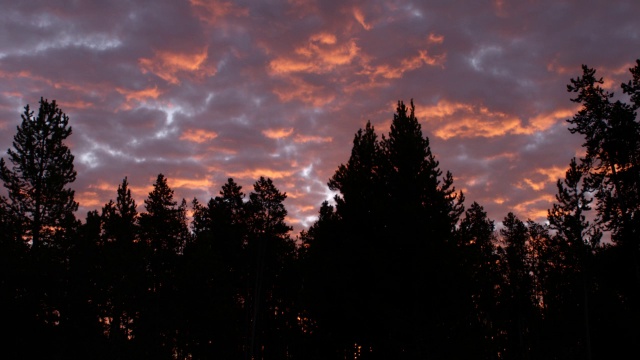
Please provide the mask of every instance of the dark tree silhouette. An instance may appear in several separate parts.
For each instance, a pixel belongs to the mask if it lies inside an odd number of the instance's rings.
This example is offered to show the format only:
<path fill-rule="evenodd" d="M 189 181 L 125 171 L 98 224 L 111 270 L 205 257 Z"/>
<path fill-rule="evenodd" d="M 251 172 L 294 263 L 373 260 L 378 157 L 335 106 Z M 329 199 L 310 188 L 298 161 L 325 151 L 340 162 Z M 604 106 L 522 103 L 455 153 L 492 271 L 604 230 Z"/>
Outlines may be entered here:
<path fill-rule="evenodd" d="M 68 124 L 69 118 L 58 107 L 56 102 L 41 99 L 37 117 L 27 104 L 22 115 L 22 121 L 13 140 L 13 148 L 7 151 L 12 168 L 7 167 L 4 158 L 0 159 L 0 178 L 8 192 L 9 200 L 6 204 L 14 221 L 21 229 L 23 238 L 30 240 L 32 249 L 36 251 L 42 242 L 48 246 L 57 245 L 52 242 L 56 234 L 74 224 L 75 220 L 74 213 L 79 205 L 74 200 L 74 191 L 66 186 L 76 180 L 76 174 L 73 164 L 74 157 L 64 142 L 71 134 L 72 130 Z"/>
<path fill-rule="evenodd" d="M 461 308 L 460 311 L 466 311 L 466 322 L 468 326 L 464 328 L 468 333 L 466 344 L 467 349 L 477 357 L 487 359 L 494 358 L 500 350 L 500 324 L 496 315 L 499 290 L 502 286 L 498 265 L 497 241 L 494 222 L 488 218 L 485 209 L 475 201 L 465 212 L 465 217 L 461 220 L 457 234 L 460 264 L 463 272 L 463 281 L 458 285 L 464 289 L 464 296 L 470 299 L 466 308 Z"/>
<path fill-rule="evenodd" d="M 185 303 L 184 333 L 189 334 L 191 341 L 187 346 L 196 358 L 239 358 L 248 337 L 247 315 L 243 310 L 247 297 L 247 281 L 246 256 L 244 247 L 248 232 L 244 195 L 239 185 L 230 178 L 222 187 L 219 195 L 211 199 L 204 207 L 194 198 L 192 227 L 195 239 L 193 243 L 185 248 L 185 270 L 181 282 L 183 289 L 183 298 L 188 299 Z"/>
<path fill-rule="evenodd" d="M 408 108 L 399 101 L 389 135 L 380 141 L 370 123 L 356 133 L 350 158 L 346 164 L 340 166 L 329 182 L 329 187 L 340 192 L 336 199 L 335 211 L 327 203 L 321 207 L 319 220 L 304 236 L 305 248 L 301 256 L 310 263 L 305 265 L 305 290 L 319 296 L 309 296 L 311 316 L 320 333 L 319 340 L 333 350 L 325 349 L 325 357 L 341 358 L 355 353 L 364 358 L 413 358 L 450 353 L 460 318 L 453 309 L 459 301 L 454 285 L 462 274 L 453 268 L 456 249 L 453 239 L 454 226 L 463 210 L 461 194 L 455 193 L 451 173 L 443 177 L 415 115 L 413 104 Z"/>
<path fill-rule="evenodd" d="M 630 71 L 634 76 L 634 81 L 623 85 L 623 90 L 635 100 L 634 105 L 629 105 L 620 101 L 611 101 L 614 95 L 601 87 L 603 80 L 595 76 L 596 70 L 582 65 L 583 75 L 571 80 L 571 84 L 567 86 L 568 91 L 578 94 L 572 101 L 583 106 L 574 117 L 568 121 L 572 126 L 569 130 L 573 133 L 580 133 L 585 139 L 583 146 L 586 151 L 585 157 L 581 159 L 581 165 L 586 173 L 584 180 L 590 190 L 595 192 L 597 200 L 598 220 L 605 228 L 612 231 L 612 239 L 624 245 L 637 258 L 639 246 L 638 235 L 640 212 L 640 127 L 636 119 L 636 113 L 638 97 L 638 75 L 640 71 L 640 63 Z M 636 275 L 640 276 L 640 270 L 636 269 Z"/>
<path fill-rule="evenodd" d="M 499 248 L 501 255 L 501 271 L 505 279 L 505 285 L 501 292 L 500 309 L 506 333 L 506 346 L 502 352 L 507 359 L 526 359 L 531 358 L 532 337 L 534 314 L 536 308 L 532 275 L 533 271 L 530 261 L 530 253 L 528 249 L 529 233 L 527 226 L 511 212 L 503 219 L 503 228 L 499 231 L 504 243 L 503 247 Z"/>
<path fill-rule="evenodd" d="M 254 190 L 249 194 L 247 221 L 249 230 L 247 245 L 248 278 L 251 285 L 251 292 L 247 294 L 246 302 L 250 316 L 250 325 L 248 354 L 254 358 L 286 358 L 292 341 L 291 328 L 296 322 L 296 314 L 293 302 L 297 296 L 296 284 L 292 280 L 293 261 L 295 245 L 288 235 L 292 228 L 285 223 L 287 212 L 283 203 L 287 195 L 279 191 L 270 179 L 262 177 L 253 186 Z"/>
<path fill-rule="evenodd" d="M 138 338 L 148 352 L 144 355 L 158 359 L 169 358 L 181 349 L 178 345 L 179 340 L 178 325 L 180 318 L 180 313 L 173 310 L 179 308 L 180 301 L 177 282 L 179 259 L 183 249 L 190 239 L 186 215 L 186 200 L 182 202 L 179 206 L 173 197 L 174 192 L 168 185 L 167 180 L 163 174 L 159 174 L 152 190 L 145 201 L 146 212 L 139 215 L 139 222 L 147 269 L 148 280 L 145 307 L 145 312 L 141 314 L 138 330 Z"/>
<path fill-rule="evenodd" d="M 100 317 L 105 327 L 105 333 L 109 340 L 114 358 L 122 358 L 130 354 L 128 343 L 137 336 L 136 327 L 141 309 L 145 291 L 145 262 L 142 244 L 140 240 L 139 216 L 137 210 L 137 206 L 131 194 L 126 176 L 118 187 L 116 201 L 110 200 L 102 209 L 101 219 L 102 223 L 102 230 L 100 235 L 102 276 L 100 286 L 103 305 L 100 310 Z"/>
<path fill-rule="evenodd" d="M 600 230 L 588 221 L 586 215 L 591 209 L 592 198 L 589 194 L 588 189 L 582 181 L 583 172 L 573 157 L 564 179 L 557 181 L 556 202 L 548 212 L 549 227 L 556 233 L 549 239 L 547 253 L 545 257 L 547 269 L 544 300 L 545 310 L 545 343 L 557 353 L 553 355 L 566 357 L 573 353 L 591 359 L 591 333 L 589 301 L 592 291 L 592 270 L 595 252 L 602 236 Z"/>
<path fill-rule="evenodd" d="M 21 116 L 22 120 L 13 139 L 13 147 L 7 151 L 10 167 L 4 158 L 0 159 L 0 179 L 7 191 L 8 198 L 0 197 L 0 211 L 6 233 L 1 234 L 7 250 L 15 252 L 9 262 L 17 266 L 11 277 L 18 281 L 12 289 L 15 308 L 7 310 L 22 317 L 12 333 L 23 331 L 11 346 L 18 351 L 20 357 L 36 357 L 48 351 L 55 354 L 63 346 L 59 339 L 64 336 L 68 308 L 65 301 L 67 260 L 70 244 L 78 224 L 73 213 L 79 205 L 74 201 L 74 191 L 67 187 L 76 178 L 71 151 L 64 142 L 71 134 L 71 128 L 68 124 L 69 119 L 58 107 L 55 101 L 50 102 L 41 98 L 37 116 L 27 104 Z M 24 256 L 24 241 L 30 246 L 30 255 Z"/>
<path fill-rule="evenodd" d="M 584 182 L 587 189 L 595 195 L 597 225 L 610 233 L 614 246 L 606 245 L 597 251 L 593 265 L 594 287 L 593 301 L 589 304 L 593 309 L 591 319 L 593 338 L 603 339 L 615 351 L 609 352 L 597 342 L 593 342 L 593 356 L 619 356 L 631 350 L 628 344 L 633 343 L 631 339 L 638 336 L 637 323 L 640 319 L 640 210 L 640 125 L 637 119 L 637 110 L 640 106 L 639 99 L 640 59 L 631 70 L 632 80 L 621 86 L 624 93 L 629 96 L 631 104 L 618 100 L 614 101 L 614 94 L 602 89 L 603 79 L 596 77 L 596 70 L 582 65 L 583 75 L 571 80 L 567 91 L 578 94 L 571 100 L 583 106 L 569 122 L 572 126 L 569 130 L 584 136 L 586 155 L 581 159 L 580 167 L 584 174 Z"/>

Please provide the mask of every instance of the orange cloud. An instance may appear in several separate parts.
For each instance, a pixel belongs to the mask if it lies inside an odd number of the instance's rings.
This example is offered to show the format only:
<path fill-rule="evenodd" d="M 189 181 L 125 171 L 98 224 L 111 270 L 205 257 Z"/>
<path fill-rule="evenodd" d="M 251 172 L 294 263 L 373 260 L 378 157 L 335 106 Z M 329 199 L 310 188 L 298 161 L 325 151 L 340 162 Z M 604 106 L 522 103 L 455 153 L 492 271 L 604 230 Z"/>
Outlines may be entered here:
<path fill-rule="evenodd" d="M 430 33 L 428 37 L 428 43 L 431 44 L 442 44 L 444 40 L 444 36 L 442 35 L 438 35 L 434 33 Z"/>
<path fill-rule="evenodd" d="M 547 178 L 547 180 L 551 182 L 556 183 L 558 179 L 562 179 L 564 178 L 566 174 L 567 168 L 557 167 L 559 166 L 552 166 L 554 167 L 537 169 L 536 168 L 536 172 L 543 175 Z"/>
<path fill-rule="evenodd" d="M 559 179 L 563 179 L 566 174 L 566 168 L 561 167 L 557 166 L 553 166 L 549 168 L 539 168 L 534 170 L 532 174 L 528 177 L 524 178 L 522 182 L 517 185 L 520 188 L 530 187 L 532 190 L 539 191 L 544 190 L 547 185 L 554 185 Z"/>
<path fill-rule="evenodd" d="M 78 100 L 76 101 L 61 101 L 59 104 L 61 108 L 66 109 L 85 109 L 93 107 L 95 105 L 92 103 L 79 100 Z"/>
<path fill-rule="evenodd" d="M 328 142 L 332 142 L 333 139 L 331 137 L 327 137 L 313 136 L 297 134 L 293 140 L 297 143 L 307 143 L 312 142 L 319 143 Z"/>
<path fill-rule="evenodd" d="M 286 129 L 282 128 L 279 129 L 270 129 L 264 130 L 263 129 L 262 134 L 268 138 L 273 139 L 280 139 L 285 138 L 289 136 L 293 133 L 293 128 Z"/>
<path fill-rule="evenodd" d="M 101 208 L 104 204 L 100 200 L 98 193 L 91 191 L 85 191 L 80 193 L 76 194 L 75 199 L 80 205 L 84 207 L 95 208 Z"/>
<path fill-rule="evenodd" d="M 168 178 L 167 180 L 170 187 L 175 188 L 201 189 L 207 190 L 213 188 L 213 183 L 210 179 L 179 178 Z"/>
<path fill-rule="evenodd" d="M 249 15 L 248 9 L 234 5 L 233 2 L 216 0 L 190 0 L 190 3 L 196 15 L 201 20 L 210 24 L 215 24 L 219 19 L 231 16 L 240 17 L 245 17 Z"/>
<path fill-rule="evenodd" d="M 309 104 L 315 107 L 321 107 L 326 105 L 335 99 L 335 94 L 323 92 L 323 88 L 309 83 L 298 77 L 288 77 L 289 82 L 286 86 L 272 90 L 279 98 L 282 101 L 288 102 L 297 99 L 307 104 Z"/>
<path fill-rule="evenodd" d="M 262 168 L 258 168 L 256 169 L 251 169 L 233 173 L 229 174 L 230 177 L 237 178 L 246 178 L 257 179 L 261 176 L 267 177 L 273 179 L 278 179 L 290 176 L 295 172 L 291 171 L 284 171 Z"/>
<path fill-rule="evenodd" d="M 366 23 L 364 15 L 362 12 L 362 10 L 358 8 L 354 8 L 353 13 L 354 17 L 359 24 L 366 30 L 370 30 L 372 27 L 371 25 Z"/>
<path fill-rule="evenodd" d="M 269 67 L 273 74 L 285 74 L 303 72 L 315 73 L 318 74 L 330 72 L 339 66 L 350 64 L 357 56 L 360 50 L 353 39 L 345 43 L 339 44 L 335 35 L 327 33 L 320 33 L 314 35 L 309 38 L 308 43 L 300 47 L 296 48 L 291 56 L 281 56 L 271 61 Z"/>
<path fill-rule="evenodd" d="M 428 54 L 427 50 L 419 50 L 417 55 L 407 58 L 401 60 L 400 65 L 396 66 L 385 64 L 374 66 L 365 66 L 365 69 L 358 74 L 365 75 L 374 79 L 377 77 L 382 77 L 386 79 L 397 79 L 402 77 L 405 72 L 411 71 L 419 68 L 426 64 L 432 66 L 442 66 L 446 60 L 446 53 L 438 55 L 432 56 Z"/>
<path fill-rule="evenodd" d="M 144 74 L 150 72 L 172 84 L 176 84 L 180 83 L 179 75 L 184 73 L 193 75 L 199 78 L 215 75 L 216 71 L 215 67 L 207 65 L 206 61 L 208 57 L 208 47 L 205 46 L 203 50 L 193 53 L 175 53 L 167 51 L 156 51 L 154 58 L 143 58 L 139 59 L 139 63 Z"/>
<path fill-rule="evenodd" d="M 516 204 L 513 208 L 520 218 L 536 220 L 546 218 L 547 214 L 547 211 L 551 206 L 554 200 L 555 200 L 553 196 L 548 194 L 544 194 L 536 198 Z"/>
<path fill-rule="evenodd" d="M 202 129 L 188 129 L 184 131 L 180 137 L 180 140 L 185 140 L 197 143 L 203 143 L 210 140 L 214 139 L 219 135 L 213 131 L 209 131 Z"/>
<path fill-rule="evenodd" d="M 540 114 L 530 119 L 527 124 L 517 116 L 498 111 L 493 111 L 485 106 L 461 103 L 450 102 L 446 100 L 440 100 L 437 104 L 416 110 L 418 118 L 428 122 L 433 129 L 435 135 L 445 140 L 454 137 L 489 137 L 502 136 L 508 134 L 531 134 L 548 129 L 557 123 L 565 120 L 575 113 L 575 109 L 562 109 Z"/>
<path fill-rule="evenodd" d="M 498 197 L 493 199 L 493 202 L 500 205 L 506 202 L 504 201 L 507 201 L 507 199 L 500 197 Z"/>
<path fill-rule="evenodd" d="M 122 88 L 116 88 L 117 92 L 125 96 L 126 101 L 136 100 L 137 101 L 143 101 L 146 99 L 156 99 L 160 96 L 160 92 L 157 87 L 158 86 L 154 86 L 156 87 L 139 90 L 130 90 Z"/>
<path fill-rule="evenodd" d="M 539 191 L 544 189 L 547 183 L 546 181 L 537 181 L 537 182 L 531 179 L 527 178 L 526 178 L 522 181 L 532 189 L 536 191 Z M 522 188 L 522 184 L 518 187 Z"/>

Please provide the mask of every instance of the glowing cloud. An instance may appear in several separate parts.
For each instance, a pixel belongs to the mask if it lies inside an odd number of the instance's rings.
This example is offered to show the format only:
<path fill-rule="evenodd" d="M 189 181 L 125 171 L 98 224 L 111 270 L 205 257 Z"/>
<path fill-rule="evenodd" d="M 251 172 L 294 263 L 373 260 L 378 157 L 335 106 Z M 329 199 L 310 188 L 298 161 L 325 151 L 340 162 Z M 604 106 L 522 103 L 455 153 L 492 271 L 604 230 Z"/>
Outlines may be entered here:
<path fill-rule="evenodd" d="M 193 53 L 175 53 L 167 51 L 156 51 L 154 58 L 143 58 L 139 59 L 139 64 L 143 73 L 152 73 L 166 81 L 172 84 L 176 84 L 180 83 L 179 74 L 191 74 L 198 78 L 202 78 L 215 75 L 216 71 L 215 67 L 207 65 L 206 61 L 208 57 L 208 48 L 206 45 L 203 50 Z"/>
<path fill-rule="evenodd" d="M 197 143 L 203 143 L 214 139 L 219 135 L 213 131 L 209 131 L 202 129 L 188 129 L 184 131 L 180 137 L 180 140 L 184 140 Z"/>
<path fill-rule="evenodd" d="M 366 30 L 370 30 L 372 27 L 371 25 L 366 23 L 364 15 L 362 12 L 362 10 L 358 8 L 354 8 L 353 13 L 354 17 L 359 24 Z"/>
<path fill-rule="evenodd" d="M 99 208 L 104 205 L 101 201 L 101 196 L 97 192 L 93 191 L 84 191 L 75 195 L 75 199 L 82 207 Z"/>
<path fill-rule="evenodd" d="M 446 101 L 441 99 L 437 104 L 417 109 L 417 115 L 420 120 L 428 122 L 430 127 L 434 128 L 433 133 L 444 140 L 454 137 L 470 138 L 477 137 L 492 137 L 510 134 L 527 135 L 546 130 L 570 117 L 575 113 L 575 109 L 560 109 L 538 115 L 529 119 L 527 123 L 514 115 L 498 111 L 493 111 L 484 106 Z"/>
<path fill-rule="evenodd" d="M 521 202 L 515 205 L 514 209 L 518 216 L 525 219 L 531 219 L 535 221 L 546 218 L 547 212 L 554 200 L 554 197 L 548 194 L 545 194 L 538 197 L 536 197 L 530 200 Z"/>
<path fill-rule="evenodd" d="M 133 100 L 139 101 L 143 101 L 146 99 L 156 99 L 160 96 L 160 92 L 156 85 L 156 87 L 139 90 L 131 90 L 120 88 L 116 88 L 116 91 L 121 94 L 124 95 L 127 102 Z"/>
<path fill-rule="evenodd" d="M 270 129 L 264 130 L 263 129 L 262 134 L 268 138 L 273 139 L 280 139 L 285 138 L 289 136 L 293 133 L 293 128 L 286 129 L 280 128 L 282 129 Z"/>
<path fill-rule="evenodd" d="M 173 188 L 177 188 L 198 189 L 207 190 L 212 189 L 214 185 L 212 181 L 208 179 L 203 179 L 181 178 L 168 178 L 167 181 L 169 186 Z"/>
<path fill-rule="evenodd" d="M 402 77 L 405 72 L 411 71 L 419 68 L 426 64 L 432 66 L 443 66 L 446 60 L 446 53 L 438 55 L 432 56 L 428 54 L 427 50 L 419 50 L 417 55 L 407 58 L 401 59 L 400 64 L 395 66 L 386 64 L 372 66 L 368 65 L 358 74 L 368 76 L 373 80 L 378 77 L 381 77 L 387 79 L 397 79 Z"/>
<path fill-rule="evenodd" d="M 310 136 L 297 134 L 293 140 L 297 143 L 307 143 L 311 142 L 318 143 L 331 142 L 334 140 L 330 137 Z"/>
<path fill-rule="evenodd" d="M 288 102 L 296 99 L 316 107 L 321 107 L 327 105 L 335 99 L 335 95 L 332 93 L 323 92 L 323 87 L 311 84 L 298 77 L 288 77 L 288 84 L 273 90 L 274 93 L 278 96 L 281 101 Z"/>
<path fill-rule="evenodd" d="M 233 2 L 216 0 L 190 0 L 190 3 L 196 15 L 201 20 L 210 24 L 215 24 L 219 19 L 231 16 L 240 17 L 245 17 L 249 15 L 248 9 L 234 5 Z"/>
<path fill-rule="evenodd" d="M 430 33 L 428 37 L 428 43 L 433 44 L 442 44 L 444 41 L 444 37 L 443 35 L 439 35 L 434 33 Z"/>
<path fill-rule="evenodd" d="M 267 177 L 273 179 L 279 179 L 290 176 L 295 173 L 292 171 L 285 171 L 261 168 L 251 169 L 243 171 L 231 173 L 230 172 L 229 176 L 234 178 L 247 179 L 247 178 L 255 180 L 262 176 Z"/>
<path fill-rule="evenodd" d="M 269 67 L 273 74 L 283 74 L 304 72 L 320 74 L 329 72 L 340 66 L 350 64 L 357 56 L 360 50 L 353 39 L 341 44 L 337 42 L 337 38 L 333 35 L 328 33 L 320 33 L 311 36 L 306 44 L 295 49 L 293 55 L 279 57 L 271 61 Z"/>

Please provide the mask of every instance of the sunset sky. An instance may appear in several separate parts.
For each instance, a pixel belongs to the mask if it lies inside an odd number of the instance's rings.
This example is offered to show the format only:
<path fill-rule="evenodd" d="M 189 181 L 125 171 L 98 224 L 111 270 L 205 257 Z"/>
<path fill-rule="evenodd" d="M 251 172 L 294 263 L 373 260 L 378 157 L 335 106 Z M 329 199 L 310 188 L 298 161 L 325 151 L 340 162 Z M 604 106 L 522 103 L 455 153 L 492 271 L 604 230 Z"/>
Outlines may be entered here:
<path fill-rule="evenodd" d="M 597 69 L 606 87 L 621 95 L 619 84 L 630 79 L 628 70 L 640 55 L 640 1 L 487 0 L 477 1 L 222 1 L 218 0 L 124 1 L 26 1 L 0 0 L 0 151 L 5 158 L 25 104 L 37 109 L 39 97 L 55 100 L 70 119 L 73 133 L 68 142 L 76 159 L 77 180 L 74 184 L 81 219 L 116 196 L 117 186 L 127 175 L 138 203 L 138 211 L 144 211 L 143 202 L 159 172 L 166 176 L 178 199 L 206 201 L 217 194 L 228 177 L 233 177 L 248 195 L 259 176 L 271 177 L 278 188 L 289 196 L 285 203 L 295 235 L 314 221 L 321 202 L 334 196 L 325 185 L 340 164 L 348 161 L 354 133 L 370 120 L 379 134 L 387 133 L 398 100 L 415 101 L 417 116 L 443 171 L 453 172 L 456 188 L 464 190 L 468 205 L 477 200 L 497 222 L 511 211 L 523 219 L 543 220 L 554 199 L 557 179 L 563 176 L 571 158 L 581 153 L 582 137 L 568 133 L 566 121 L 577 110 L 565 88 L 571 78 L 581 75 L 581 63 Z"/>

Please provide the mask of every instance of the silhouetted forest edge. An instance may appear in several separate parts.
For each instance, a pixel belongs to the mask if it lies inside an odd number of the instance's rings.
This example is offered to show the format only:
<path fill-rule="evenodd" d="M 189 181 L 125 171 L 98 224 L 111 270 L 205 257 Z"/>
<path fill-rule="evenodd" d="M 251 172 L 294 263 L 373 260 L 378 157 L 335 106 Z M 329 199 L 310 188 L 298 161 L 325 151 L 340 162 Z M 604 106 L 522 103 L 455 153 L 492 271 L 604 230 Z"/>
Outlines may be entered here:
<path fill-rule="evenodd" d="M 455 189 L 453 174 L 441 170 L 416 117 L 414 104 L 399 101 L 388 133 L 379 136 L 370 122 L 355 133 L 351 154 L 328 181 L 329 188 L 338 194 L 332 202 L 322 202 L 317 221 L 294 240 L 286 220 L 285 196 L 269 178 L 259 177 L 248 194 L 230 177 L 216 196 L 202 202 L 175 199 L 166 177 L 160 173 L 140 212 L 125 177 L 115 191 L 115 198 L 80 221 L 71 185 L 75 180 L 74 157 L 64 141 L 73 133 L 67 116 L 54 101 L 41 98 L 37 111 L 26 106 L 7 157 L 0 159 L 0 179 L 6 189 L 0 199 L 0 300 L 3 307 L 1 344 L 3 359 L 604 359 L 621 358 L 634 354 L 640 333 L 640 185 L 640 60 L 636 60 L 629 82 L 621 84 L 623 102 L 605 89 L 595 70 L 583 64 L 581 76 L 571 79 L 567 89 L 581 109 L 568 121 L 570 133 L 584 138 L 585 157 L 569 159 L 565 178 L 558 180 L 556 197 L 544 224 L 507 213 L 498 231 L 480 203 L 465 204 L 464 193 Z M 601 242 L 604 232 L 612 241 Z"/>

